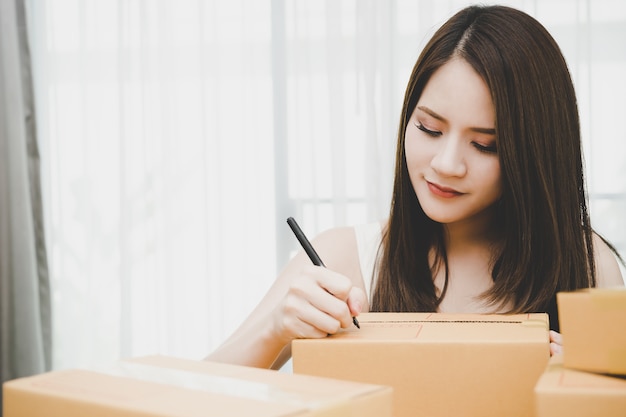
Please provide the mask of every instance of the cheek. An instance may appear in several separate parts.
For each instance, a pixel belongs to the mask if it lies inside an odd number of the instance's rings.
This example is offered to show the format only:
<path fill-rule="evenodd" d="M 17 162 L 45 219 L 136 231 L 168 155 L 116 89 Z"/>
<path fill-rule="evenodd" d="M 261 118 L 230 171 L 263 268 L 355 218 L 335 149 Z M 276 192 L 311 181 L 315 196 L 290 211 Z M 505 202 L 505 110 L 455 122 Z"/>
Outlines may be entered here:
<path fill-rule="evenodd" d="M 412 168 L 423 166 L 424 163 L 428 163 L 429 159 L 428 156 L 429 152 L 427 147 L 423 141 L 421 141 L 413 135 L 407 134 L 405 137 L 404 149 L 406 160 L 407 166 L 410 172 Z"/>
<path fill-rule="evenodd" d="M 410 171 L 410 167 L 413 165 L 414 155 L 415 153 L 413 149 L 414 146 L 412 142 L 409 137 L 405 137 L 404 148 L 405 158 L 407 166 Z"/>
<path fill-rule="evenodd" d="M 422 171 L 423 162 L 420 160 L 423 158 L 423 154 L 419 150 L 414 141 L 407 140 L 404 147 L 405 153 L 406 166 L 408 173 L 410 182 L 415 185 L 420 172 Z"/>
<path fill-rule="evenodd" d="M 497 163 L 486 164 L 484 168 L 478 175 L 479 178 L 483 178 L 487 187 L 488 191 L 487 192 L 495 199 L 499 198 L 502 194 L 503 189 L 502 176 L 499 162 L 495 162 Z"/>

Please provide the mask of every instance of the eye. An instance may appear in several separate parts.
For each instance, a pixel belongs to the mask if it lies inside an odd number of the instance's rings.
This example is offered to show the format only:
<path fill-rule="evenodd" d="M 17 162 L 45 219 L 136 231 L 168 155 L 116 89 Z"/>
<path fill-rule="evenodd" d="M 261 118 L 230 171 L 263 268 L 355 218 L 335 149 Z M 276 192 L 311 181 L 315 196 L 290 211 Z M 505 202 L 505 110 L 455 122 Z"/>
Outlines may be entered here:
<path fill-rule="evenodd" d="M 478 150 L 481 152 L 492 154 L 497 154 L 497 147 L 496 145 L 492 145 L 486 146 L 476 142 L 472 142 L 473 146 Z"/>
<path fill-rule="evenodd" d="M 421 122 L 414 122 L 415 126 L 420 130 L 428 135 L 432 137 L 438 137 L 442 135 L 442 132 L 438 131 L 431 130 L 425 127 L 424 126 Z"/>

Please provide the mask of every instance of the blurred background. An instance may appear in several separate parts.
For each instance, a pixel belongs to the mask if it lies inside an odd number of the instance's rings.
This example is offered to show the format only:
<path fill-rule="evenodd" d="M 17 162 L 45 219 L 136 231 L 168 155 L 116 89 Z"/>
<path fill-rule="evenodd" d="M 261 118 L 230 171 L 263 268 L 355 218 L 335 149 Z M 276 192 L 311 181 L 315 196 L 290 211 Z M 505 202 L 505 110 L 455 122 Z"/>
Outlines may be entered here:
<path fill-rule="evenodd" d="M 385 219 L 389 207 L 397 129 L 406 81 L 419 52 L 435 29 L 469 1 L 378 0 L 27 0 L 26 5 L 31 51 L 52 304 L 53 368 L 96 365 L 124 357 L 157 353 L 200 360 L 219 344 L 244 320 L 298 246 L 284 220 L 293 215 L 309 237 L 331 227 Z M 560 44 L 570 67 L 579 99 L 591 214 L 595 228 L 626 255 L 626 132 L 623 124 L 626 108 L 626 2 L 616 0 L 499 1 L 528 12 L 544 24 Z"/>

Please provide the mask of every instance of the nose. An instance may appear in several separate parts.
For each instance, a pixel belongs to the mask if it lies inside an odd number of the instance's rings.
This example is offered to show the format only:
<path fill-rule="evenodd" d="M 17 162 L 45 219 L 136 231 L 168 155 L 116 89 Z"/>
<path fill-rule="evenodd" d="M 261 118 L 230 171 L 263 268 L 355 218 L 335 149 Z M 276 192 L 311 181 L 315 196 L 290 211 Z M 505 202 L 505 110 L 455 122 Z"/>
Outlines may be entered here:
<path fill-rule="evenodd" d="M 450 137 L 444 140 L 440 140 L 440 145 L 437 151 L 431 161 L 431 167 L 439 174 L 443 176 L 456 177 L 461 177 L 465 175 L 467 171 L 467 168 L 460 141 Z"/>

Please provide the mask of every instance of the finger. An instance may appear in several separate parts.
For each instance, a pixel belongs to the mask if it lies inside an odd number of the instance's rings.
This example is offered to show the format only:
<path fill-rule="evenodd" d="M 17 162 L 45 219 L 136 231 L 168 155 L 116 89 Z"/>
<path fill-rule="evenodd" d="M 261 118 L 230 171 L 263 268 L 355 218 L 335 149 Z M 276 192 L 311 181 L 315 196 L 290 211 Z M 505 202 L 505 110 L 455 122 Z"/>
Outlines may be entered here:
<path fill-rule="evenodd" d="M 349 308 L 346 302 L 352 288 L 352 282 L 346 277 L 324 268 L 312 267 L 305 270 L 303 275 L 312 279 L 302 279 L 293 285 L 292 290 L 304 299 L 307 299 L 314 307 L 339 321 L 342 328 L 346 328 L 352 325 L 353 319 Z M 361 298 L 365 298 L 364 294 Z"/>
<path fill-rule="evenodd" d="M 549 332 L 550 336 L 550 341 L 555 343 L 561 345 L 563 344 L 562 335 L 559 333 L 555 331 L 552 330 Z"/>
<path fill-rule="evenodd" d="M 286 328 L 288 328 L 291 336 L 290 337 L 291 340 L 295 339 L 316 338 L 322 338 L 327 337 L 329 333 L 314 326 L 297 318 L 295 318 L 292 323 L 287 325 Z"/>
<path fill-rule="evenodd" d="M 313 279 L 309 276 L 303 275 L 300 279 L 293 282 L 288 294 L 286 307 L 287 313 L 323 331 L 327 334 L 333 334 L 337 332 L 340 327 L 348 327 L 352 321 L 348 307 L 346 303 L 327 291 L 319 285 L 317 280 Z"/>
<path fill-rule="evenodd" d="M 309 302 L 313 307 L 338 322 L 340 327 L 345 328 L 349 327 L 352 322 L 352 316 L 348 304 L 344 301 L 337 298 L 332 294 L 319 287 L 317 291 L 312 291 L 309 295 Z M 335 334 L 336 330 L 332 331 L 328 331 Z"/>
<path fill-rule="evenodd" d="M 353 285 L 352 281 L 350 279 L 343 275 L 324 268 L 316 267 L 316 268 L 312 273 L 313 277 L 316 279 L 319 286 L 335 296 L 337 298 L 345 302 L 348 298 L 351 289 Z"/>
<path fill-rule="evenodd" d="M 367 297 L 364 291 L 360 288 L 356 287 L 352 287 L 349 294 L 347 301 L 351 316 L 358 316 L 362 311 L 364 306 L 367 302 Z"/>
<path fill-rule="evenodd" d="M 311 304 L 309 304 L 300 309 L 298 318 L 302 322 L 310 326 L 325 335 L 337 333 L 342 325 L 340 320 L 318 308 Z"/>
<path fill-rule="evenodd" d="M 554 342 L 551 342 L 550 345 L 550 355 L 552 356 L 558 354 L 562 354 L 563 352 L 563 348 L 561 345 Z"/>
<path fill-rule="evenodd" d="M 340 325 L 338 320 L 334 319 L 311 305 L 308 301 L 290 292 L 284 300 L 280 315 L 279 322 L 282 329 L 281 333 L 287 335 L 289 340 L 296 338 L 317 338 L 326 337 L 328 334 L 337 332 Z M 331 296 L 326 293 L 327 296 Z"/>

